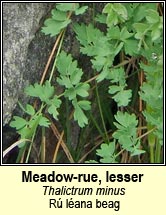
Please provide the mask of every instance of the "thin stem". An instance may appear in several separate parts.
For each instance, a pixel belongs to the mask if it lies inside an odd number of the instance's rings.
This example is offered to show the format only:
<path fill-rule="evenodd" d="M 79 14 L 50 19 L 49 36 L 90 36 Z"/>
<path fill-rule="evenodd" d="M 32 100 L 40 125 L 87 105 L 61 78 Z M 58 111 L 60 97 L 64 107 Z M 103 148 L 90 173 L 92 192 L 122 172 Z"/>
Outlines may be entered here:
<path fill-rule="evenodd" d="M 31 142 L 31 140 L 27 139 L 21 139 L 17 141 L 10 146 L 5 150 L 3 152 L 3 158 L 13 149 L 17 146 L 18 146 L 24 142 Z"/>
<path fill-rule="evenodd" d="M 105 139 L 105 136 L 104 136 L 102 131 L 96 121 L 91 113 L 89 115 L 91 119 L 94 124 L 94 125 L 103 139 Z"/>
<path fill-rule="evenodd" d="M 97 101 L 99 109 L 101 119 L 103 127 L 105 134 L 105 141 L 109 143 L 109 138 L 107 132 L 107 130 L 105 124 L 103 114 L 101 106 L 100 97 L 99 96 L 97 83 L 95 81 L 96 91 Z"/>
<path fill-rule="evenodd" d="M 49 82 L 51 82 L 53 75 L 53 74 L 55 70 L 57 59 L 58 56 L 60 52 L 62 45 L 62 44 L 64 37 L 65 32 L 64 29 L 61 35 L 60 43 L 58 48 L 54 62 L 51 72 L 49 79 Z"/>
<path fill-rule="evenodd" d="M 28 149 L 27 157 L 26 157 L 25 163 L 28 163 L 32 147 L 34 141 L 34 137 L 35 137 L 35 131 L 32 137 L 32 140 Z M 36 131 L 36 130 L 35 130 Z"/>
<path fill-rule="evenodd" d="M 125 151 L 125 149 L 123 149 L 115 155 L 115 159 L 117 157 Z"/>
<path fill-rule="evenodd" d="M 54 46 L 48 60 L 43 73 L 40 83 L 42 86 L 43 83 L 48 70 L 48 68 L 50 64 L 53 57 L 55 51 L 60 40 L 63 33 L 63 31 L 61 31 L 60 34 L 59 34 Z"/>
<path fill-rule="evenodd" d="M 153 128 L 150 130 L 149 130 L 145 133 L 137 138 L 137 140 L 138 140 L 144 137 L 145 136 L 146 136 L 155 130 L 156 128 L 155 127 Z M 147 127 L 143 127 L 143 129 L 145 128 Z"/>
<path fill-rule="evenodd" d="M 156 142 L 155 157 L 155 163 L 161 163 L 161 146 L 158 140 Z"/>
<path fill-rule="evenodd" d="M 152 144 L 150 147 L 150 163 L 155 163 L 154 156 L 154 146 Z"/>
<path fill-rule="evenodd" d="M 60 146 L 61 145 L 64 134 L 64 131 L 63 131 L 60 136 L 56 147 L 52 161 L 52 163 L 55 163 L 57 158 L 58 151 Z"/>
<path fill-rule="evenodd" d="M 45 127 L 42 127 L 42 134 L 41 147 L 41 162 L 44 163 L 45 163 L 46 155 L 46 142 L 45 131 Z"/>
<path fill-rule="evenodd" d="M 70 146 L 71 148 L 71 126 L 70 119 L 69 106 L 69 102 L 67 98 L 66 100 L 66 142 L 69 148 Z"/>

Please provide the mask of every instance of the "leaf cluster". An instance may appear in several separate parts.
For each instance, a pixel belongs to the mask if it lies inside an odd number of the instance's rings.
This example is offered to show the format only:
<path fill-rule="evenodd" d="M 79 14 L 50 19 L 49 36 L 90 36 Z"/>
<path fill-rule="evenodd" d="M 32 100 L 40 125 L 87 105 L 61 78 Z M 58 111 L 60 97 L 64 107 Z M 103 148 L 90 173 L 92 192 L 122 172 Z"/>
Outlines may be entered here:
<path fill-rule="evenodd" d="M 162 95 L 163 84 L 162 63 L 162 38 L 163 22 L 156 9 L 156 4 L 142 3 L 107 3 L 101 14 L 97 14 L 95 21 L 103 24 L 105 31 L 99 29 L 97 24 L 73 24 L 73 29 L 80 44 L 80 52 L 85 55 L 89 56 L 91 61 L 93 70 L 98 74 L 95 76 L 98 83 L 106 79 L 110 81 L 108 92 L 117 104 L 118 108 L 128 106 L 132 96 L 132 90 L 127 88 L 125 69 L 120 61 L 118 65 L 114 65 L 119 56 L 120 52 L 128 57 L 133 56 L 141 60 L 143 56 L 145 61 L 149 63 L 141 62 L 139 65 L 141 70 L 145 71 L 146 80 L 140 88 L 139 94 L 141 98 L 146 104 L 146 109 L 142 112 L 147 122 L 147 128 L 153 129 L 153 135 L 158 138 L 162 145 L 163 131 L 162 125 L 163 117 L 161 110 L 163 108 Z M 40 99 L 41 105 L 38 111 L 31 105 L 27 104 L 25 108 L 21 105 L 20 106 L 28 117 L 26 119 L 16 116 L 14 116 L 10 126 L 15 128 L 22 138 L 33 139 L 38 126 L 49 127 L 50 123 L 43 113 L 45 111 L 52 115 L 54 119 L 58 120 L 58 109 L 62 102 L 60 98 L 63 96 L 71 103 L 74 109 L 73 115 L 78 124 L 82 128 L 89 123 L 85 112 L 91 109 L 91 104 L 88 100 L 90 86 L 88 81 L 82 82 L 83 70 L 78 67 L 78 62 L 72 58 L 71 54 L 68 54 L 62 51 L 60 53 L 61 45 L 59 45 L 58 53 L 54 62 L 53 70 L 56 68 L 58 72 L 57 83 L 62 86 L 64 90 L 61 95 L 56 95 L 55 87 L 48 80 L 42 85 L 36 83 L 25 88 L 25 93 L 29 96 Z M 114 124 L 117 129 L 113 134 L 114 140 L 101 144 L 100 148 L 96 150 L 96 155 L 100 157 L 100 163 L 117 163 L 116 144 L 119 143 L 121 149 L 129 152 L 131 156 L 139 155 L 146 152 L 140 148 L 141 142 L 138 136 L 138 121 L 135 115 L 127 112 L 117 111 Z M 45 20 L 42 31 L 45 35 L 56 36 L 71 23 L 71 14 L 79 15 L 82 14 L 87 10 L 87 6 L 80 7 L 79 3 L 56 3 L 55 7 L 51 12 L 51 17 Z M 98 163 L 90 159 L 89 163 Z M 23 148 L 23 143 L 18 146 Z M 102 116 L 102 109 L 100 113 Z"/>
<path fill-rule="evenodd" d="M 74 26 L 74 30 L 81 45 L 80 51 L 84 54 L 91 57 L 91 61 L 93 65 L 93 67 L 97 72 L 101 72 L 97 78 L 98 83 L 108 77 L 109 72 L 109 69 L 112 65 L 114 58 L 119 52 L 122 47 L 122 46 L 121 42 L 120 44 L 110 43 L 109 38 L 102 32 L 97 28 L 96 28 L 91 24 L 87 25 L 83 24 L 79 25 L 80 24 L 75 24 Z"/>
<path fill-rule="evenodd" d="M 144 83 L 143 84 L 141 88 L 140 95 L 143 101 L 145 101 L 147 105 L 146 106 L 146 110 L 142 111 L 145 117 L 149 127 L 154 128 L 156 128 L 154 132 L 153 133 L 157 136 L 159 141 L 162 146 L 163 142 L 163 112 L 160 110 L 163 110 L 163 78 L 162 67 L 158 64 L 159 60 L 159 58 L 157 62 L 152 62 L 148 65 L 146 65 L 142 63 L 140 64 L 141 68 L 145 71 L 146 75 L 148 81 Z"/>
<path fill-rule="evenodd" d="M 10 122 L 10 126 L 16 129 L 18 134 L 20 134 L 21 138 L 24 139 L 31 139 L 35 133 L 38 126 L 40 126 L 49 127 L 50 123 L 48 119 L 46 117 L 45 118 L 41 112 L 36 112 L 33 106 L 27 104 L 25 108 L 22 107 L 24 111 L 24 112 L 30 116 L 29 120 L 18 116 L 14 116 L 12 121 Z M 24 146 L 25 142 L 24 143 L 19 145 L 20 148 Z"/>
<path fill-rule="evenodd" d="M 134 114 L 130 114 L 126 112 L 124 112 L 118 111 L 116 115 L 115 114 L 115 118 L 117 122 L 114 122 L 114 123 L 118 130 L 114 132 L 113 137 L 118 140 L 118 141 L 122 147 L 124 149 L 130 152 L 131 154 L 131 156 L 138 155 L 144 153 L 145 151 L 140 149 L 140 141 L 137 137 L 137 130 L 138 120 L 136 120 L 136 116 Z"/>
<path fill-rule="evenodd" d="M 61 104 L 61 100 L 57 97 L 58 96 L 53 94 L 55 94 L 55 90 L 53 86 L 51 86 L 50 82 L 47 80 L 44 85 L 39 85 L 41 84 L 36 83 L 33 85 L 28 85 L 30 86 L 26 87 L 25 92 L 26 94 L 32 97 L 36 97 L 38 98 L 47 105 L 48 109 L 48 112 L 53 115 L 54 118 L 57 119 L 58 113 L 57 109 L 59 108 Z"/>
<path fill-rule="evenodd" d="M 125 87 L 127 86 L 125 78 L 125 73 L 123 68 L 119 68 L 115 69 L 112 69 L 110 73 L 109 77 L 111 80 L 112 85 L 109 87 L 109 91 L 108 91 L 111 95 L 115 95 L 112 98 L 114 99 L 119 107 L 122 106 L 127 106 L 130 101 L 132 95 L 132 91 L 130 90 L 126 90 Z"/>
<path fill-rule="evenodd" d="M 55 8 L 51 11 L 51 18 L 46 19 L 44 23 L 44 25 L 46 26 L 42 27 L 42 32 L 46 35 L 55 36 L 60 33 L 60 31 L 67 27 L 71 22 L 70 15 L 69 17 L 69 12 L 75 13 L 75 15 L 79 15 L 84 13 L 86 11 L 87 7 L 87 6 L 80 7 L 78 3 L 56 3 L 56 4 Z"/>
<path fill-rule="evenodd" d="M 82 98 L 88 97 L 89 93 L 88 91 L 90 87 L 89 83 L 81 82 L 81 79 L 83 74 L 82 69 L 77 68 L 77 61 L 73 61 L 71 54 L 67 55 L 63 50 L 58 57 L 57 59 L 57 63 L 56 67 L 59 72 L 59 77 L 57 78 L 57 82 L 61 85 L 65 87 L 64 96 L 69 99 L 72 103 L 74 108 L 74 119 L 79 122 L 78 123 L 80 127 L 84 127 L 87 123 L 88 125 L 88 120 L 84 112 L 85 110 L 89 110 L 90 108 L 90 102 L 84 99 L 82 101 Z M 82 96 L 81 100 L 78 99 Z"/>

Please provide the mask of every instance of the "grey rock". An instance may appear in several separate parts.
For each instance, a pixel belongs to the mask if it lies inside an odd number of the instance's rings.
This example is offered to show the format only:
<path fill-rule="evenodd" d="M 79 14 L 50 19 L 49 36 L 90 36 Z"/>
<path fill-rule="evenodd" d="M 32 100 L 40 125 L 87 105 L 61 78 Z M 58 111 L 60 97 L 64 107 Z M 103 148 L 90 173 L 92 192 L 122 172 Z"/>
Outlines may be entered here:
<path fill-rule="evenodd" d="M 46 46 L 46 41 L 41 43 L 41 39 L 39 44 L 35 46 L 32 42 L 35 37 L 35 33 L 39 30 L 40 26 L 40 20 L 46 15 L 53 3 L 3 3 L 3 125 L 7 124 L 11 118 L 13 111 L 16 107 L 19 97 L 22 97 L 23 88 L 33 80 L 33 82 L 39 80 L 39 76 L 43 67 L 39 66 L 44 64 L 44 58 L 46 62 L 48 51 L 43 50 Z M 34 55 L 40 56 L 40 58 L 37 58 L 38 63 L 34 62 L 35 60 Z M 38 47 L 42 47 L 41 52 L 39 52 Z M 35 47 L 32 52 L 31 46 Z M 31 54 L 29 53 L 31 49 Z M 30 57 L 28 60 L 28 55 Z M 41 60 L 42 58 L 42 64 Z"/>

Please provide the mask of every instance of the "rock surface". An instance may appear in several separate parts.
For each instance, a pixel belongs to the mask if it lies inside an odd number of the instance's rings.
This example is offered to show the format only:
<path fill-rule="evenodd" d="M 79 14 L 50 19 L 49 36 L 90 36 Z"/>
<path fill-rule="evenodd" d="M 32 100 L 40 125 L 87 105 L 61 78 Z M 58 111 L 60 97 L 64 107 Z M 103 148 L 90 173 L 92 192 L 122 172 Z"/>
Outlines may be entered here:
<path fill-rule="evenodd" d="M 21 94 L 23 91 L 23 87 L 29 83 L 33 82 L 38 81 L 42 71 L 41 69 L 43 68 L 48 56 L 49 42 L 47 43 L 48 38 L 44 36 L 45 35 L 40 36 L 40 40 L 34 44 L 35 33 L 39 30 L 40 26 L 40 21 L 47 13 L 50 9 L 53 3 L 3 3 L 3 125 L 7 124 L 11 118 L 13 111 L 16 107 L 18 100 L 18 98 L 22 96 Z M 42 67 L 40 62 L 42 58 Z M 42 36 L 46 39 L 43 41 Z M 47 44 L 47 51 L 45 49 Z M 36 55 L 37 57 L 33 57 Z"/>

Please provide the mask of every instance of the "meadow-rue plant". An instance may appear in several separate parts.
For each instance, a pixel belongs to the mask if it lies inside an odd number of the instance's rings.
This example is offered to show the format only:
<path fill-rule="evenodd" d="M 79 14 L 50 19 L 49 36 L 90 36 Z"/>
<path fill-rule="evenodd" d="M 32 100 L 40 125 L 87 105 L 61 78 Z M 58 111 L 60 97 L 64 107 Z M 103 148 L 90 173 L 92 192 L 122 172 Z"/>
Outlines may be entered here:
<path fill-rule="evenodd" d="M 76 23 L 72 20 L 72 16 L 80 16 L 88 10 L 88 6 L 84 6 L 80 7 L 79 3 L 56 3 L 54 8 L 51 12 L 51 17 L 45 20 L 42 30 L 44 34 L 53 37 L 61 35 L 58 50 L 54 60 L 53 67 L 49 80 L 46 80 L 43 85 L 36 83 L 25 88 L 26 95 L 40 100 L 40 105 L 37 109 L 31 104 L 27 104 L 25 108 L 20 105 L 28 118 L 14 116 L 10 126 L 15 128 L 21 139 L 29 139 L 32 141 L 19 144 L 19 154 L 16 162 L 20 162 L 26 151 L 32 148 L 33 141 L 36 135 L 38 126 L 49 128 L 51 125 L 50 117 L 57 121 L 60 114 L 59 110 L 65 99 L 72 108 L 71 118 L 75 120 L 82 131 L 91 123 L 99 133 L 102 140 L 99 148 L 92 146 L 93 152 L 96 148 L 96 155 L 86 161 L 87 157 L 90 153 L 85 154 L 83 160 L 76 155 L 75 162 L 98 163 L 107 163 L 130 162 L 131 158 L 138 157 L 135 161 L 140 161 L 140 157 L 147 154 L 148 159 L 144 162 L 158 163 L 162 163 L 163 131 L 163 58 L 163 27 L 162 4 L 158 3 L 107 3 L 100 14 L 93 13 L 93 23 L 86 24 L 82 22 Z M 65 30 L 69 25 L 73 29 L 76 39 L 80 45 L 80 55 L 86 56 L 91 65 L 91 77 L 85 75 L 85 71 L 79 66 L 79 62 L 73 57 L 71 53 L 66 53 L 62 48 Z M 108 105 L 102 103 L 102 97 L 106 97 L 116 104 L 116 114 L 109 109 Z M 94 116 L 94 106 L 98 106 L 101 123 L 97 122 Z M 107 88 L 106 95 L 102 95 L 99 91 L 99 86 L 106 84 Z M 109 134 L 106 121 L 110 122 L 112 129 L 111 137 Z M 56 83 L 63 89 L 59 95 L 56 90 Z M 56 69 L 56 82 L 53 86 L 52 79 Z M 22 160 L 28 162 L 30 151 L 27 157 Z M 123 158 L 127 152 L 128 162 Z M 95 95 L 96 99 L 92 99 Z M 77 154 L 76 150 L 73 154 Z"/>

